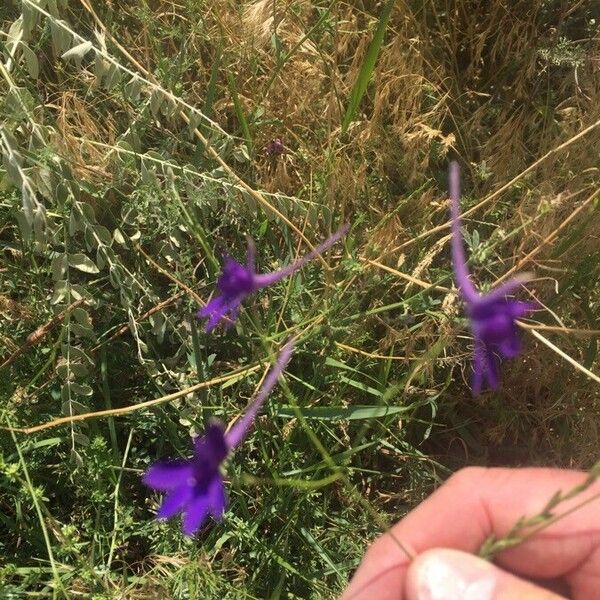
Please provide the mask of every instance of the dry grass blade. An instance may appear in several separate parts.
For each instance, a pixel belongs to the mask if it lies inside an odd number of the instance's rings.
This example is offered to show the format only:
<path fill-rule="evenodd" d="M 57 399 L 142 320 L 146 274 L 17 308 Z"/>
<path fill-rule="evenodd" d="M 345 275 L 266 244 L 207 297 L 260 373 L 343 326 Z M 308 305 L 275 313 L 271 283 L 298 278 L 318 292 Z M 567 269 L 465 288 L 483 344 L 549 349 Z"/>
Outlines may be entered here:
<path fill-rule="evenodd" d="M 516 183 L 539 166 L 549 158 L 554 155 L 566 149 L 592 132 L 600 126 L 600 119 L 599 119 L 563 143 L 548 152 L 495 191 L 487 196 L 474 206 L 464 212 L 461 217 L 465 218 L 476 212 L 509 189 Z M 433 234 L 451 228 L 451 221 L 448 221 L 443 224 L 432 228 L 412 238 L 408 241 L 396 247 L 396 251 L 402 250 L 413 245 L 419 241 L 428 237 Z"/>
<path fill-rule="evenodd" d="M 600 196 L 600 192 L 596 190 L 584 201 L 557 227 L 547 236 L 530 252 L 498 279 L 497 283 L 501 282 L 509 277 L 514 273 L 519 270 L 528 262 L 533 258 L 548 244 L 566 227 L 586 208 L 597 198 Z"/>
<path fill-rule="evenodd" d="M 44 430 L 62 425 L 83 421 L 95 418 L 110 417 L 119 416 L 142 410 L 165 403 L 169 402 L 200 390 L 220 384 L 235 379 L 253 372 L 259 369 L 262 365 L 258 364 L 234 371 L 227 375 L 199 383 L 174 393 L 155 399 L 143 402 L 139 404 L 116 409 L 110 409 L 57 418 L 28 428 L 22 428 L 4 427 L 3 429 L 15 432 L 27 434 L 32 434 Z"/>
<path fill-rule="evenodd" d="M 39 328 L 28 336 L 25 342 L 0 365 L 0 369 L 4 368 L 9 365 L 32 346 L 39 343 L 55 326 L 63 321 L 67 314 L 87 301 L 83 298 L 73 303 L 60 313 L 54 317 L 47 323 Z"/>
<path fill-rule="evenodd" d="M 555 345 L 534 329 L 523 325 L 522 323 L 518 322 L 519 326 L 531 332 L 531 334 L 562 358 L 568 362 L 574 367 L 591 379 L 600 384 L 600 377 L 582 365 Z"/>

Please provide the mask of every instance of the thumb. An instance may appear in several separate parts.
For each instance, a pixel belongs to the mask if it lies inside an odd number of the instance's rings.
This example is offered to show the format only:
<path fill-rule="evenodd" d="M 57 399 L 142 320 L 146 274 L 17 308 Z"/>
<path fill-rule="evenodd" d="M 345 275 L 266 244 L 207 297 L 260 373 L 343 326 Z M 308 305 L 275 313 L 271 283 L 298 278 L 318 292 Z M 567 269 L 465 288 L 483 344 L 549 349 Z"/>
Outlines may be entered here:
<path fill-rule="evenodd" d="M 406 600 L 510 600 L 514 599 L 527 600 L 566 600 L 562 597 L 521 579 L 476 556 L 451 549 L 433 549 L 420 554 L 411 564 L 407 573 L 406 584 Z"/>

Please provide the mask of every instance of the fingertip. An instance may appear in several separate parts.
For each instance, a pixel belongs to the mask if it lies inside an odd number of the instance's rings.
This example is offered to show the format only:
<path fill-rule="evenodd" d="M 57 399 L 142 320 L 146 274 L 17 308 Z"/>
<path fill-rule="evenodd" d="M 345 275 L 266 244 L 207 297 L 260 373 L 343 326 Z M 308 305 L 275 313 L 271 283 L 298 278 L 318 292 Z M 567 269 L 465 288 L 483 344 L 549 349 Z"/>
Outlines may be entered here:
<path fill-rule="evenodd" d="M 522 600 L 564 600 L 564 598 L 524 580 L 520 579 L 488 562 L 471 554 L 451 549 L 442 548 L 425 551 L 411 563 L 406 576 L 404 595 L 399 597 L 408 600 L 508 600 L 518 598 Z"/>

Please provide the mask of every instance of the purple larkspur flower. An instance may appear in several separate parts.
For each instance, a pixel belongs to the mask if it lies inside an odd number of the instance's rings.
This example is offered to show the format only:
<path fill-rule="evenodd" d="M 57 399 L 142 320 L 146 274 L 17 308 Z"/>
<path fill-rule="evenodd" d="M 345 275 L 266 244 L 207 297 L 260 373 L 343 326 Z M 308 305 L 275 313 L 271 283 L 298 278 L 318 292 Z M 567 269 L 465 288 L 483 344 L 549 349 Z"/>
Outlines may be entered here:
<path fill-rule="evenodd" d="M 253 242 L 249 240 L 245 267 L 227 255 L 224 259 L 222 273 L 217 282 L 217 286 L 220 293 L 197 312 L 198 318 L 208 318 L 205 328 L 206 332 L 210 332 L 222 319 L 228 318 L 227 326 L 231 326 L 237 318 L 242 302 L 250 295 L 260 289 L 277 282 L 301 268 L 308 262 L 327 250 L 345 235 L 349 229 L 349 225 L 344 225 L 338 231 L 308 254 L 277 271 L 261 274 L 256 273 L 255 268 L 256 250 Z"/>
<path fill-rule="evenodd" d="M 479 293 L 471 282 L 460 231 L 460 172 L 458 162 L 452 161 L 449 168 L 449 180 L 452 226 L 452 260 L 455 277 L 461 296 L 465 303 L 474 339 L 474 371 L 472 383 L 473 394 L 479 394 L 485 382 L 494 390 L 498 388 L 500 379 L 499 370 L 499 358 L 514 358 L 520 353 L 521 343 L 516 320 L 538 307 L 535 303 L 509 299 L 508 296 L 518 290 L 527 279 L 527 276 L 518 276 L 509 280 L 486 294 Z"/>
<path fill-rule="evenodd" d="M 195 439 L 193 457 L 186 459 L 160 461 L 152 465 L 143 477 L 144 484 L 153 489 L 167 492 L 157 514 L 157 519 L 168 519 L 181 512 L 183 516 L 182 529 L 186 535 L 194 535 L 202 525 L 210 513 L 216 520 L 221 520 L 227 503 L 221 466 L 224 461 L 244 440 L 262 405 L 291 358 L 294 344 L 292 339 L 282 349 L 275 364 L 268 373 L 260 390 L 243 415 L 227 433 L 223 423 L 214 420 L 207 428 L 204 435 Z"/>
<path fill-rule="evenodd" d="M 285 147 L 281 139 L 276 138 L 271 140 L 265 147 L 266 153 L 271 156 L 278 156 L 282 155 L 285 151 Z"/>

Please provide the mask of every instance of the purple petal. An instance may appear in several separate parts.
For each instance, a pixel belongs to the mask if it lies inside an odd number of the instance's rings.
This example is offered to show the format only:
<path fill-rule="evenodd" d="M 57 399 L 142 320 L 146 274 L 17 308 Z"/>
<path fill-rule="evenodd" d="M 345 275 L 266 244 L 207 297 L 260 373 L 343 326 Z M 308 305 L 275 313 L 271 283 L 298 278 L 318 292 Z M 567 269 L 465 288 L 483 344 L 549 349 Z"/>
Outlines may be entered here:
<path fill-rule="evenodd" d="M 182 510 L 182 509 L 188 502 L 192 496 L 192 487 L 184 484 L 172 490 L 164 499 L 157 513 L 157 519 L 167 519 L 173 516 Z"/>
<path fill-rule="evenodd" d="M 207 428 L 205 434 L 194 441 L 194 451 L 195 457 L 199 458 L 213 469 L 216 469 L 228 454 L 228 447 L 224 433 L 224 425 L 217 421 L 213 421 Z"/>
<path fill-rule="evenodd" d="M 320 255 L 327 250 L 343 237 L 345 236 L 349 229 L 349 224 L 346 224 L 337 231 L 320 245 L 306 255 L 283 268 L 272 273 L 256 274 L 254 278 L 254 282 L 257 289 L 266 287 L 290 275 L 304 266 L 306 263 Z"/>
<path fill-rule="evenodd" d="M 470 280 L 468 268 L 462 240 L 462 236 L 460 228 L 460 211 L 459 207 L 460 197 L 460 171 L 457 161 L 451 161 L 449 168 L 449 178 L 451 218 L 451 243 L 452 259 L 456 282 L 462 294 L 467 301 L 474 301 L 480 296 Z"/>
<path fill-rule="evenodd" d="M 492 350 L 488 348 L 485 352 L 485 373 L 490 389 L 497 390 L 499 386 L 500 377 L 499 372 L 498 360 Z"/>
<path fill-rule="evenodd" d="M 185 484 L 188 479 L 192 476 L 193 468 L 189 460 L 182 460 L 180 461 L 166 461 L 158 462 L 152 465 L 145 474 L 143 478 L 143 483 L 149 487 L 159 490 L 170 490 Z"/>
<path fill-rule="evenodd" d="M 521 318 L 530 312 L 534 311 L 539 308 L 539 304 L 537 302 L 511 301 L 509 305 L 509 311 L 512 317 L 515 319 Z"/>
<path fill-rule="evenodd" d="M 489 291 L 485 296 L 486 301 L 493 302 L 498 300 L 502 300 L 518 291 L 529 279 L 529 276 L 525 275 L 519 275 L 513 278 L 512 278 L 495 288 Z"/>
<path fill-rule="evenodd" d="M 209 500 L 207 494 L 199 495 L 195 499 L 189 503 L 186 509 L 183 520 L 182 527 L 183 533 L 189 536 L 193 536 L 201 526 L 206 518 L 209 510 Z"/>
<path fill-rule="evenodd" d="M 285 368 L 291 357 L 293 351 L 295 339 L 290 339 L 283 347 L 278 356 L 276 363 L 270 370 L 265 379 L 263 384 L 256 397 L 249 405 L 244 415 L 237 421 L 226 435 L 227 444 L 232 449 L 239 445 L 245 437 L 264 401 L 277 382 L 279 376 Z"/>
<path fill-rule="evenodd" d="M 221 312 L 225 303 L 223 296 L 217 296 L 208 302 L 205 306 L 198 310 L 197 314 L 199 318 L 204 318 L 208 317 L 217 312 Z"/>
<path fill-rule="evenodd" d="M 215 519 L 220 520 L 223 516 L 227 501 L 226 498 L 224 484 L 222 477 L 218 474 L 213 480 L 209 486 L 208 491 L 209 510 Z"/>
<path fill-rule="evenodd" d="M 499 345 L 500 351 L 503 357 L 508 358 L 514 358 L 520 354 L 521 350 L 521 344 L 520 339 L 516 330 L 513 334 L 505 338 Z"/>
<path fill-rule="evenodd" d="M 219 297 L 220 302 L 210 315 L 210 317 L 205 326 L 205 330 L 207 333 L 213 330 L 219 323 L 223 319 L 230 313 L 228 320 L 226 323 L 226 327 L 231 327 L 235 321 L 239 312 L 240 305 L 243 297 L 237 297 L 226 303 L 223 298 Z"/>

